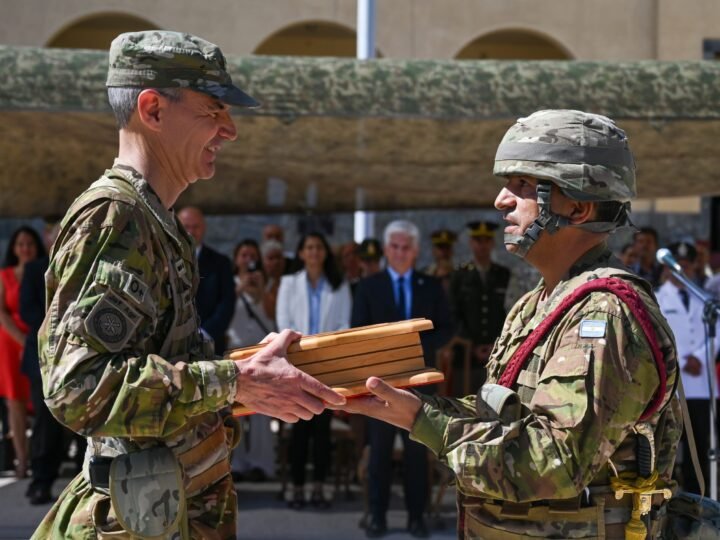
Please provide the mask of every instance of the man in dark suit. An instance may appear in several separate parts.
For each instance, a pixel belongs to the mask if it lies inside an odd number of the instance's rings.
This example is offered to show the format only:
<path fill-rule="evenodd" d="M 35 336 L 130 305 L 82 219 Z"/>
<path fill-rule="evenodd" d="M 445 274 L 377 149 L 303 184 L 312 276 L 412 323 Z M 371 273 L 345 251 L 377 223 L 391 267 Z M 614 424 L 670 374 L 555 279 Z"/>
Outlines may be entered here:
<path fill-rule="evenodd" d="M 419 232 L 416 226 L 407 220 L 392 221 L 386 228 L 384 235 L 384 252 L 387 262 L 386 270 L 365 278 L 358 283 L 354 300 L 351 325 L 356 326 L 397 321 L 412 318 L 424 317 L 433 321 L 434 330 L 420 334 L 426 365 L 435 367 L 435 351 L 449 340 L 453 331 L 448 303 L 443 288 L 437 279 L 413 270 L 418 253 Z M 370 518 L 366 525 L 366 535 L 371 538 L 383 536 L 387 531 L 386 513 L 389 503 L 393 444 L 397 430 L 394 426 L 374 419 L 368 419 L 368 439 L 370 446 L 370 458 L 368 468 L 368 491 Z M 426 449 L 422 445 L 410 440 L 407 433 L 400 430 L 404 445 L 403 464 L 406 507 L 408 511 L 408 529 L 414 537 L 428 537 L 428 531 L 423 516 L 429 492 Z"/>
<path fill-rule="evenodd" d="M 185 207 L 178 213 L 178 217 L 188 233 L 195 239 L 200 280 L 196 296 L 196 303 L 199 316 L 201 329 L 214 340 L 216 354 L 222 355 L 226 346 L 226 332 L 233 317 L 236 297 L 233 278 L 232 266 L 229 258 L 221 254 L 203 243 L 206 227 L 203 214 L 197 207 Z"/>

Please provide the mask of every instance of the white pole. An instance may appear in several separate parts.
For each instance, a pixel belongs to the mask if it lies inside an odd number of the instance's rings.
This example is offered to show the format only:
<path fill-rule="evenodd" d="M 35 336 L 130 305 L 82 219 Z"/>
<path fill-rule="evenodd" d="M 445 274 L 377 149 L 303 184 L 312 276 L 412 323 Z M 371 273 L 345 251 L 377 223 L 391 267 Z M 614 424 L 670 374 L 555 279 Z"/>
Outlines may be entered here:
<path fill-rule="evenodd" d="M 357 7 L 356 57 L 360 60 L 367 60 L 375 57 L 375 22 L 376 18 L 375 11 L 375 0 L 357 0 Z M 374 213 L 363 211 L 365 198 L 363 188 L 359 186 L 356 190 L 356 206 L 359 210 L 354 212 L 354 240 L 359 243 L 366 238 L 374 236 Z"/>
<path fill-rule="evenodd" d="M 358 0 L 357 5 L 357 23 L 356 54 L 357 58 L 362 60 L 375 58 L 375 0 Z"/>

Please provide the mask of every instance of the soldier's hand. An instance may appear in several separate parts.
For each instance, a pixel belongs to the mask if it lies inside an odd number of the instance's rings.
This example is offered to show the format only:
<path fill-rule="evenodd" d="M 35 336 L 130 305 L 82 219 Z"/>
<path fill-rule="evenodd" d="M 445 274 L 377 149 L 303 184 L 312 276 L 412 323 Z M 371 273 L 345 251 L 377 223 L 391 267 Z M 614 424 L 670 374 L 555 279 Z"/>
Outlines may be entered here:
<path fill-rule="evenodd" d="M 386 383 L 378 377 L 369 377 L 365 384 L 371 395 L 352 398 L 343 406 L 331 408 L 368 416 L 381 420 L 406 430 L 410 431 L 420 408 L 422 404 L 421 400 L 414 394 L 405 390 L 397 389 Z"/>
<path fill-rule="evenodd" d="M 287 349 L 290 344 L 300 338 L 300 333 L 284 329 L 280 334 L 271 334 L 266 338 L 267 344 L 263 349 L 248 359 L 235 361 L 239 371 L 237 386 L 236 401 L 256 412 L 272 416 L 287 422 L 296 422 L 300 419 L 308 420 L 325 410 L 325 403 L 340 406 L 346 402 L 345 397 L 336 393 L 312 377 L 301 371 L 287 361 Z"/>
<path fill-rule="evenodd" d="M 699 359 L 698 359 L 692 355 L 689 355 L 685 357 L 686 362 L 682 370 L 692 376 L 700 376 L 702 373 L 702 364 Z"/>

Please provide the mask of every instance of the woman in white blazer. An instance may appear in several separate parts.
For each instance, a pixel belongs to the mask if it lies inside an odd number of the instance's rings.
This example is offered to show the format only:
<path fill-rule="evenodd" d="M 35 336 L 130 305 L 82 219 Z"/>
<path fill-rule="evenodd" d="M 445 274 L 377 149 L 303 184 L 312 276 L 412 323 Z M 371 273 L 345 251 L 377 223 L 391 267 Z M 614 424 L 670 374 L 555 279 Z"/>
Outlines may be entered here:
<path fill-rule="evenodd" d="M 321 233 L 309 233 L 300 240 L 297 251 L 297 259 L 303 263 L 303 269 L 291 275 L 283 276 L 279 287 L 276 314 L 278 329 L 291 328 L 307 335 L 349 328 L 351 309 L 351 298 L 349 286 L 343 280 L 327 241 Z M 330 506 L 322 491 L 330 456 L 330 430 L 331 412 L 327 411 L 308 421 L 300 421 L 292 425 L 290 441 L 290 461 L 294 492 L 289 504 L 292 508 L 299 509 L 305 506 L 304 482 L 309 440 L 313 437 L 313 467 L 314 485 L 309 502 L 320 509 Z"/>

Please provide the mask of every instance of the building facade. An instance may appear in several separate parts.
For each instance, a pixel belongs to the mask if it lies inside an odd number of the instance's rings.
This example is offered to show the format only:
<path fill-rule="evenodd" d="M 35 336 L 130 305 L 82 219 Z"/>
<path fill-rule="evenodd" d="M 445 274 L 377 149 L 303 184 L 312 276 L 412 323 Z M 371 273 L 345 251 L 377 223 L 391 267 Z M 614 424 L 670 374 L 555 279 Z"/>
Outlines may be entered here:
<path fill-rule="evenodd" d="M 720 56 L 720 2 L 713 0 L 543 0 L 377 0 L 376 43 L 378 56 L 389 58 L 444 59 L 553 59 L 621 61 L 630 60 L 695 60 Z M 113 37 L 122 32 L 156 28 L 188 31 L 220 44 L 227 55 L 259 55 L 355 56 L 356 0 L 209 0 L 200 3 L 189 0 L 2 0 L 4 7 L 0 25 L 0 45 L 106 49 Z M 688 197 L 640 201 L 634 206 L 638 225 L 653 224 L 673 240 L 680 236 L 709 237 L 711 200 Z M 428 231 L 437 226 L 455 225 L 452 213 L 416 215 Z M 351 239 L 351 216 L 337 216 L 336 241 Z M 266 219 L 237 223 L 250 236 Z M 217 240 L 228 249 L 232 240 L 221 237 L 224 218 L 217 218 Z M 292 225 L 294 218 L 277 215 L 274 219 Z"/>

